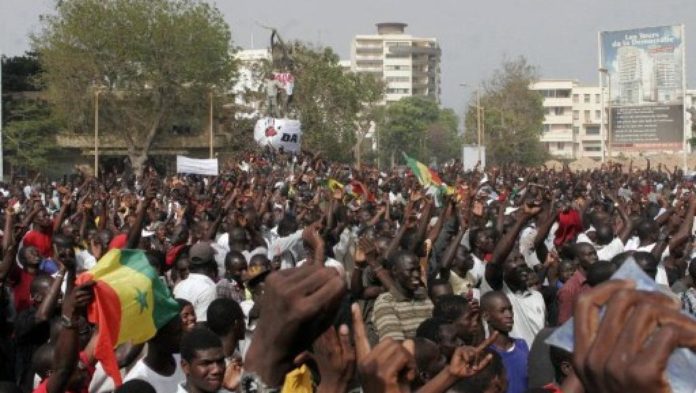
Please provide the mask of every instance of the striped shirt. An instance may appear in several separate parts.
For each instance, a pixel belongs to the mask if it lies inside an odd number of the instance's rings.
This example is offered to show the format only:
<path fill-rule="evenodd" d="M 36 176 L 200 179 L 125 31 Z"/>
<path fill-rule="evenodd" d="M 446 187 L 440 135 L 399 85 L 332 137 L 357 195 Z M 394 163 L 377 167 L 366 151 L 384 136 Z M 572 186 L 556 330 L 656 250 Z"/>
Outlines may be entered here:
<path fill-rule="evenodd" d="M 409 299 L 401 301 L 397 301 L 391 293 L 387 292 L 381 294 L 375 301 L 372 319 L 377 331 L 380 341 L 387 337 L 397 340 L 403 340 L 415 337 L 416 330 L 421 323 L 432 316 L 433 305 L 429 299 L 421 300 Z"/>

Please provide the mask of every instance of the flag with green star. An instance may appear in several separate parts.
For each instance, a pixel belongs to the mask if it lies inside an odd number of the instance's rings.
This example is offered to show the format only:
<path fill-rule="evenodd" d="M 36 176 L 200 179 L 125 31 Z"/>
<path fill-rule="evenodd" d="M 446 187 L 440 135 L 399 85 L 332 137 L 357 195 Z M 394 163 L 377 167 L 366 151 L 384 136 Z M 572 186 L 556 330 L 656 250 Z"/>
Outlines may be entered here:
<path fill-rule="evenodd" d="M 115 249 L 110 251 L 101 258 L 94 268 L 81 274 L 76 281 L 80 284 L 89 281 L 95 281 L 94 291 L 95 299 L 88 309 L 88 320 L 98 326 L 98 335 L 95 350 L 95 356 L 103 365 L 106 372 L 120 385 L 121 378 L 114 352 L 115 347 L 126 342 L 136 344 L 143 343 L 153 337 L 160 328 L 179 315 L 179 306 L 162 280 L 158 277 L 158 273 L 150 264 L 143 250 L 121 250 Z"/>

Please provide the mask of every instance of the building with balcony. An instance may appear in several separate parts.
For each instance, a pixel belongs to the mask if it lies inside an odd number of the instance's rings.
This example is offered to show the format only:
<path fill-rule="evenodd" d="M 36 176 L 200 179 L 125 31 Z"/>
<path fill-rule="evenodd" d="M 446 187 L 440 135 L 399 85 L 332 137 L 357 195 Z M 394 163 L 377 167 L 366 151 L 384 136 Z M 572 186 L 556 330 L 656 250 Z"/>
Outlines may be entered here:
<path fill-rule="evenodd" d="M 370 73 L 383 80 L 385 84 L 385 103 L 393 102 L 409 96 L 425 96 L 430 97 L 439 102 L 441 90 L 440 83 L 440 67 L 441 51 L 437 39 L 416 37 L 405 33 L 406 23 L 378 23 L 376 35 L 358 35 L 354 37 L 351 50 L 350 68 L 352 72 Z"/>
<path fill-rule="evenodd" d="M 558 158 L 575 159 L 582 157 L 601 159 L 602 155 L 602 103 L 600 87 L 591 86 L 583 86 L 574 80 L 565 79 L 561 80 L 541 80 L 531 85 L 530 89 L 539 92 L 543 97 L 543 104 L 545 112 L 541 141 L 551 155 Z"/>

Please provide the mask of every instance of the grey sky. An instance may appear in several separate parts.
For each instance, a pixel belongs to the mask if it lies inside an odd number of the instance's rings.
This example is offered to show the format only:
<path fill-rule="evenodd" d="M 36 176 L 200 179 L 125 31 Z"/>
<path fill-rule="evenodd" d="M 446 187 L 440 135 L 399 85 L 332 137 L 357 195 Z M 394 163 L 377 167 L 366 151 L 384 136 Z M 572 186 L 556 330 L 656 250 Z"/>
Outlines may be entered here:
<path fill-rule="evenodd" d="M 464 82 L 474 85 L 489 76 L 505 56 L 525 55 L 531 63 L 539 66 L 542 78 L 573 78 L 589 84 L 597 84 L 597 32 L 601 31 L 686 23 L 687 69 L 687 84 L 696 89 L 696 22 L 690 25 L 696 18 L 696 0 L 433 0 L 427 1 L 405 0 L 358 0 L 346 1 L 324 0 L 216 0 L 217 5 L 224 14 L 232 29 L 235 45 L 250 48 L 252 35 L 257 48 L 268 44 L 268 32 L 257 26 L 255 21 L 276 27 L 285 39 L 300 39 L 333 47 L 344 59 L 349 57 L 351 37 L 356 34 L 372 34 L 375 30 L 375 23 L 383 21 L 398 21 L 408 23 L 407 31 L 414 35 L 437 37 L 443 50 L 442 65 L 442 102 L 459 113 L 471 91 L 459 87 L 459 83 Z M 55 0 L 0 0 L 0 51 L 8 55 L 20 54 L 29 47 L 27 33 L 39 27 L 38 16 L 51 11 Z"/>

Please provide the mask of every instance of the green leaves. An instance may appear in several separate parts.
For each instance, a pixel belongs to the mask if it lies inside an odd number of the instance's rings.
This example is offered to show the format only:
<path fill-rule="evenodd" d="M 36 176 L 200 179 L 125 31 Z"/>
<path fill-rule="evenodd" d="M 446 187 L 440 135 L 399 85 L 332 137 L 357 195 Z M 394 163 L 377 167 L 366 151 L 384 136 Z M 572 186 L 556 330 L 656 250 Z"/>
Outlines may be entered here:
<path fill-rule="evenodd" d="M 100 128 L 104 134 L 117 133 L 127 141 L 129 156 L 146 156 L 155 134 L 169 130 L 179 114 L 185 113 L 194 118 L 204 118 L 208 92 L 212 89 L 226 93 L 234 81 L 236 65 L 231 56 L 231 33 L 220 12 L 206 3 L 198 0 L 72 0 L 62 2 L 57 7 L 57 14 L 43 18 L 43 29 L 32 41 L 39 54 L 44 71 L 42 78 L 47 87 L 47 96 L 58 119 L 64 121 L 69 131 L 84 132 L 91 130 L 95 86 L 101 86 L 100 103 Z"/>
<path fill-rule="evenodd" d="M 536 92 L 530 90 L 529 86 L 536 78 L 536 68 L 528 63 L 524 56 L 513 60 L 505 60 L 500 69 L 495 71 L 489 80 L 484 83 L 481 95 L 481 105 L 484 109 L 482 119 L 488 164 L 497 164 L 516 163 L 526 165 L 537 165 L 544 162 L 548 155 L 539 140 L 543 127 L 544 114 L 541 96 Z M 476 144 L 477 128 L 477 115 L 475 94 L 467 110 L 465 141 Z"/>

